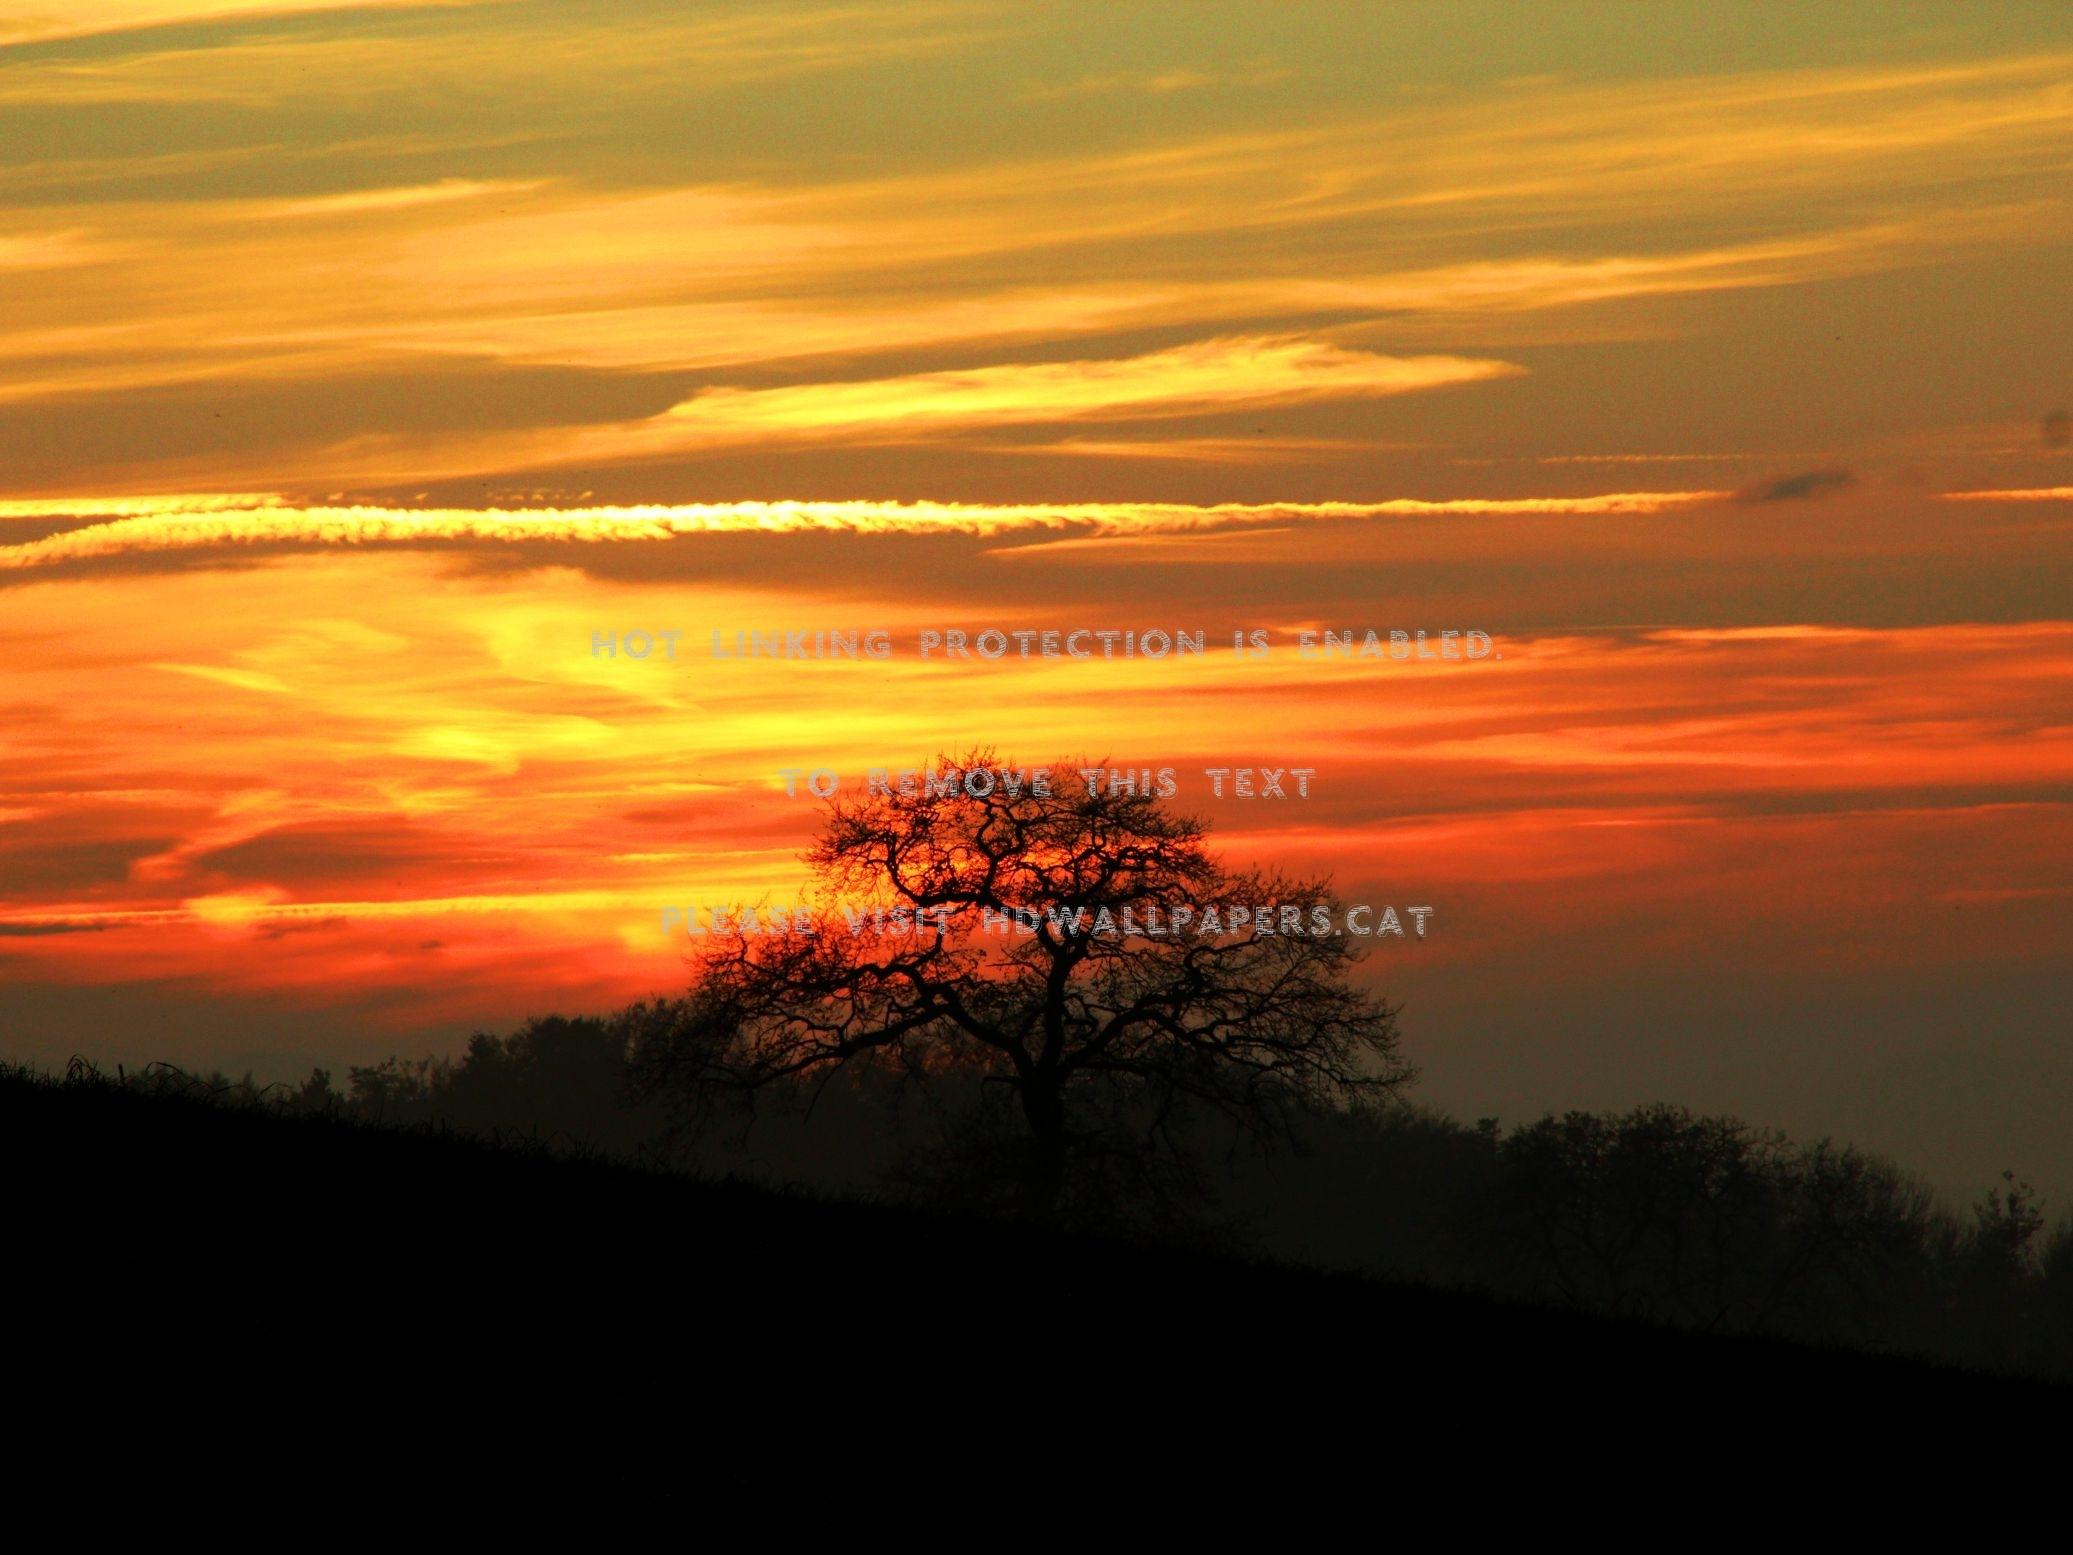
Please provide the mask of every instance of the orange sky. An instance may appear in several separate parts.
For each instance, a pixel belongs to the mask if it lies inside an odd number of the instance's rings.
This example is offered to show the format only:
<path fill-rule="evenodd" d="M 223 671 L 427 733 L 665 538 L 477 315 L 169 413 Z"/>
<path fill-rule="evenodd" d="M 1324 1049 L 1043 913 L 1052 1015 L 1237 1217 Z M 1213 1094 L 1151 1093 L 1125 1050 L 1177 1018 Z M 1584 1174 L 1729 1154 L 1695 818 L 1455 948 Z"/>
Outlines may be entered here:
<path fill-rule="evenodd" d="M 796 891 L 813 807 L 782 796 L 779 767 L 901 765 L 981 742 L 1018 761 L 1173 766 L 1233 857 L 1334 871 L 1349 894 L 1436 907 L 1434 936 L 1375 956 L 1432 1101 L 1468 1116 L 1671 1098 L 1873 1145 L 1970 1192 L 2007 1164 L 2073 1194 L 2064 998 L 2073 931 L 2068 270 L 2073 29 L 2058 6 L 1663 7 L 1643 38 L 1623 6 L 1323 6 L 444 4 L 0 4 L 0 1047 L 11 1057 L 167 1058 L 282 1073 L 449 1045 L 470 1029 L 667 990 L 681 973 L 661 907 Z M 1266 662 L 923 664 L 915 633 L 986 628 L 1270 629 Z M 1301 661 L 1293 634 L 1322 627 L 1488 631 L 1503 658 L 1446 665 Z M 898 650 L 881 664 L 712 663 L 710 631 L 887 627 Z M 1209 801 L 1202 767 L 1314 766 L 1309 801 Z M 593 631 L 683 630 L 677 661 L 594 658 Z"/>

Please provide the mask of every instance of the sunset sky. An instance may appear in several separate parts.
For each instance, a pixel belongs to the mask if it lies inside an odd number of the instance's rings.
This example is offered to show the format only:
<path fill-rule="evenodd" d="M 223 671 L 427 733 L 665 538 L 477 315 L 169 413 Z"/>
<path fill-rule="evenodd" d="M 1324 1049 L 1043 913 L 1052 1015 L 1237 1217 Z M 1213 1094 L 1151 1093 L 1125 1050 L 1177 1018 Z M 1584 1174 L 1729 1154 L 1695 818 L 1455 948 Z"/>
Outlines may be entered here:
<path fill-rule="evenodd" d="M 681 987 L 685 944 L 658 927 L 665 905 L 797 895 L 816 807 L 784 796 L 778 768 L 900 766 L 980 743 L 1017 762 L 1172 766 L 1231 859 L 1329 872 L 1351 898 L 1435 907 L 1431 937 L 1379 947 L 1366 972 L 1397 1000 L 1420 1099 L 1468 1118 L 1671 1100 L 1876 1148 L 1968 1198 L 2013 1166 L 2066 1207 L 2073 1182 L 2073 8 L 2038 2 L 1092 4 L 0 0 L 0 1057 L 219 1065 L 283 1079 Z M 923 630 L 1202 629 L 1213 652 L 1186 661 L 924 663 Z M 1301 659 L 1297 632 L 1483 630 L 1502 656 L 1473 662 Z M 712 631 L 888 629 L 883 662 L 713 662 Z M 1210 800 L 1203 767 L 1314 766 L 1310 800 Z M 592 633 L 681 630 L 676 659 L 596 656 Z M 1227 652 L 1238 628 L 1272 634 L 1265 661 Z"/>

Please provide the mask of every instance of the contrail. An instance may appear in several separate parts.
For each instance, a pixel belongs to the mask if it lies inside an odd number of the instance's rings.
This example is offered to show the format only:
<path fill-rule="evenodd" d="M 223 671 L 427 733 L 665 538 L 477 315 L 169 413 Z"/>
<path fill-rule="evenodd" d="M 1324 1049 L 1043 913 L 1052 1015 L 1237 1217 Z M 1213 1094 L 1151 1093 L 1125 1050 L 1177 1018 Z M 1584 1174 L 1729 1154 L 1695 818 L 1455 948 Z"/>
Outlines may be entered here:
<path fill-rule="evenodd" d="M 2073 500 L 2073 485 L 2047 488 L 2009 489 L 1994 489 L 1940 493 L 1941 500 L 1962 501 L 2037 502 Z"/>
<path fill-rule="evenodd" d="M 1111 503 L 985 505 L 951 502 L 793 501 L 507 509 L 303 506 L 276 495 L 59 499 L 0 504 L 0 517 L 89 518 L 100 521 L 0 548 L 0 569 L 30 569 L 64 562 L 140 553 L 234 549 L 251 546 L 307 548 L 465 541 L 599 543 L 666 540 L 712 533 L 994 534 L 1084 528 L 1103 535 L 1161 533 L 1302 520 L 1354 520 L 1416 515 L 1645 514 L 1726 497 L 1725 491 L 1620 492 L 1584 497 L 1209 504 Z"/>

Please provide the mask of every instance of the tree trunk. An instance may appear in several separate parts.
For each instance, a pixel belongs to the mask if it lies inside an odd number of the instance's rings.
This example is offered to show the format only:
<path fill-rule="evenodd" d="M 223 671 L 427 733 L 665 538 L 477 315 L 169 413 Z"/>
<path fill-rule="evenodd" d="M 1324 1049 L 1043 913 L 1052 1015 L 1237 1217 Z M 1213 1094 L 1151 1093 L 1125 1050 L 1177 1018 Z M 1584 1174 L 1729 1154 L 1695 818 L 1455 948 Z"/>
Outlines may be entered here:
<path fill-rule="evenodd" d="M 1022 1106 L 1029 1129 L 1028 1150 L 1022 1187 L 1025 1210 L 1033 1216 L 1048 1218 L 1055 1214 L 1064 1184 L 1066 1160 L 1065 1116 L 1061 1088 L 1055 1081 L 1041 1075 L 1028 1077 L 1020 1089 Z"/>

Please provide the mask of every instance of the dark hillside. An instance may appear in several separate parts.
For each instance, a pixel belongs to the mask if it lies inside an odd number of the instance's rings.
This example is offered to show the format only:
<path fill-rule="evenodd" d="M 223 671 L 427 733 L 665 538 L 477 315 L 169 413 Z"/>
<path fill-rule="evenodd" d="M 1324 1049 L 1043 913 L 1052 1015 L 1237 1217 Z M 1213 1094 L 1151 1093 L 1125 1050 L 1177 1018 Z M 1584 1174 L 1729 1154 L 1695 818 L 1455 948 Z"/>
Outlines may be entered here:
<path fill-rule="evenodd" d="M 1383 1459 L 1452 1442 L 1463 1464 L 1523 1430 L 1540 1438 L 1517 1466 L 1684 1451 L 1748 1418 L 1825 1421 L 1972 1418 L 2030 1402 L 2063 1413 L 2064 1390 L 1771 1341 L 1691 1335 L 1405 1286 L 772 1191 L 365 1125 L 12 1077 L 0 1079 L 0 1166 L 7 1184 L 9 1408 L 51 1460 L 112 1486 L 171 1469 L 252 1489 L 291 1481 L 336 1496 L 687 1504 L 726 1486 L 785 1478 L 802 1458 L 850 1474 L 942 1475 L 951 1461 L 1029 1467 L 1032 1452 L 1151 1472 L 1172 1452 L 1223 1487 L 1298 1452 L 1308 1474 L 1371 1475 Z"/>

